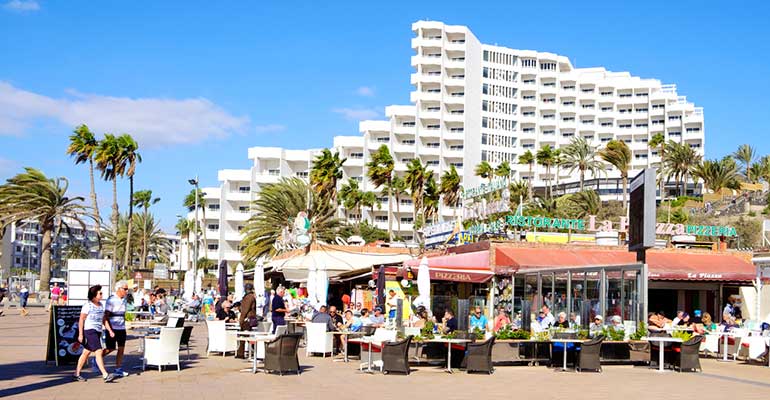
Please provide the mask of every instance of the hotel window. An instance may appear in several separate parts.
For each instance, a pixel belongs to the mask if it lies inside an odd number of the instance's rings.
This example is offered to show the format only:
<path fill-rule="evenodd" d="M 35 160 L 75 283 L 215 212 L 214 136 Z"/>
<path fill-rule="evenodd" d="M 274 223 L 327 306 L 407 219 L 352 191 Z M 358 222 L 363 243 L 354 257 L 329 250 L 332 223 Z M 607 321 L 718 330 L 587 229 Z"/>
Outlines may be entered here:
<path fill-rule="evenodd" d="M 522 62 L 522 67 L 529 68 L 535 68 L 537 63 L 538 62 L 534 59 L 528 59 L 526 58 L 521 60 Z"/>
<path fill-rule="evenodd" d="M 415 144 L 415 140 L 413 139 L 405 139 L 404 141 L 403 139 L 401 143 L 405 145 L 411 145 Z"/>
<path fill-rule="evenodd" d="M 609 127 L 613 126 L 613 122 L 602 122 L 601 125 L 603 127 Z"/>
<path fill-rule="evenodd" d="M 246 193 L 250 192 L 250 186 L 240 186 L 238 190 L 242 193 Z"/>
<path fill-rule="evenodd" d="M 669 116 L 668 119 L 670 121 L 676 121 L 681 120 L 681 115 L 672 115 L 674 116 Z"/>
<path fill-rule="evenodd" d="M 437 160 L 428 160 L 426 163 L 427 166 L 437 166 L 439 165 L 439 161 Z"/>
<path fill-rule="evenodd" d="M 379 216 L 375 216 L 375 222 L 387 222 L 388 220 L 387 216 L 383 216 L 377 215 Z"/>
<path fill-rule="evenodd" d="M 541 62 L 540 65 L 540 69 L 542 70 L 551 71 L 555 71 L 556 69 L 556 63 L 552 62 Z"/>
<path fill-rule="evenodd" d="M 410 224 L 414 222 L 413 217 L 403 217 L 400 219 L 401 223 L 403 223 Z"/>
<path fill-rule="evenodd" d="M 698 127 L 694 128 L 686 128 L 686 132 L 690 133 L 693 132 L 700 132 L 700 128 L 696 128 Z"/>
<path fill-rule="evenodd" d="M 406 121 L 402 123 L 402 126 L 407 127 L 413 127 L 417 124 L 413 121 Z"/>
<path fill-rule="evenodd" d="M 306 171 L 298 171 L 300 172 L 296 172 L 295 175 L 296 176 L 300 178 L 307 178 L 309 175 L 310 174 Z"/>
<path fill-rule="evenodd" d="M 361 152 L 353 152 L 355 153 L 351 153 L 350 156 L 351 159 L 362 159 L 364 154 Z"/>
<path fill-rule="evenodd" d="M 574 106 L 575 104 L 575 102 L 573 101 L 566 101 L 561 104 L 564 106 Z"/>
<path fill-rule="evenodd" d="M 599 94 L 602 94 L 600 95 L 605 97 L 609 96 L 612 96 L 613 94 L 613 92 L 611 91 L 603 91 Z"/>
<path fill-rule="evenodd" d="M 564 122 L 574 122 L 575 120 L 575 118 L 573 117 L 563 117 L 562 120 Z"/>
<path fill-rule="evenodd" d="M 209 204 L 208 206 L 209 210 L 213 211 L 217 211 L 220 210 L 220 205 L 218 204 Z"/>
<path fill-rule="evenodd" d="M 594 92 L 594 88 L 581 88 L 581 92 L 586 93 L 592 93 Z"/>
<path fill-rule="evenodd" d="M 219 225 L 217 224 L 208 224 L 207 229 L 213 231 L 219 230 Z"/>
<path fill-rule="evenodd" d="M 600 139 L 601 143 L 606 143 L 612 140 L 612 137 L 601 137 Z"/>
<path fill-rule="evenodd" d="M 218 250 L 218 244 L 210 244 L 207 246 L 208 250 Z"/>
<path fill-rule="evenodd" d="M 381 143 L 388 143 L 390 141 L 389 138 L 390 137 L 378 137 L 377 139 L 376 137 L 376 142 Z"/>
<path fill-rule="evenodd" d="M 677 131 L 671 131 L 670 133 L 669 131 L 669 136 L 681 136 L 681 132 Z"/>

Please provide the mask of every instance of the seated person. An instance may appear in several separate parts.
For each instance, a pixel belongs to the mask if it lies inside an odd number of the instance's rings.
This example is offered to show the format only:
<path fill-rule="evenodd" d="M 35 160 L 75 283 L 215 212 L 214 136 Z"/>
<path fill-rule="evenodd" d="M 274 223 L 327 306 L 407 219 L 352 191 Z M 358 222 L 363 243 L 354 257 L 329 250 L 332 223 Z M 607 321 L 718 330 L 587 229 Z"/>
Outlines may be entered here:
<path fill-rule="evenodd" d="M 424 328 L 426 323 L 428 320 L 428 315 L 427 311 L 424 310 L 418 313 L 418 320 L 413 323 L 412 326 L 420 329 Z"/>
<path fill-rule="evenodd" d="M 494 320 L 494 324 L 493 328 L 494 332 L 497 332 L 509 325 L 511 325 L 511 321 L 506 312 L 501 306 L 498 310 L 498 313 Z"/>
<path fill-rule="evenodd" d="M 721 323 L 720 324 L 720 328 L 724 331 L 728 331 L 739 326 L 736 322 L 735 318 L 728 313 L 723 313 L 723 319 Z"/>
<path fill-rule="evenodd" d="M 470 318 L 470 325 L 469 330 L 471 331 L 480 330 L 485 332 L 487 330 L 488 324 L 487 318 L 483 315 L 481 311 L 481 307 L 476 306 L 473 313 Z"/>
<path fill-rule="evenodd" d="M 371 326 L 372 322 L 370 316 L 369 310 L 363 307 L 360 311 L 360 319 L 362 323 L 363 326 Z"/>
<path fill-rule="evenodd" d="M 226 300 L 222 302 L 221 307 L 217 312 L 216 317 L 217 320 L 222 320 L 228 323 L 235 322 L 237 321 L 235 313 L 232 309 L 232 304 Z"/>
<path fill-rule="evenodd" d="M 685 312 L 680 310 L 681 311 L 677 311 L 676 317 L 673 319 L 672 324 L 674 327 L 682 324 L 683 318 L 685 314 Z"/>
<path fill-rule="evenodd" d="M 356 332 L 360 331 L 363 325 L 360 319 L 354 316 L 353 312 L 350 309 L 345 311 L 344 318 L 343 328 L 352 332 Z"/>
<path fill-rule="evenodd" d="M 603 317 L 600 315 L 596 315 L 594 318 L 594 322 L 592 322 L 589 326 L 589 335 L 592 337 L 603 332 Z"/>
<path fill-rule="evenodd" d="M 566 312 L 560 312 L 556 321 L 557 322 L 554 322 L 552 326 L 556 328 L 569 328 L 569 321 L 567 320 L 567 316 Z"/>
<path fill-rule="evenodd" d="M 184 305 L 184 309 L 190 314 L 196 314 L 201 306 L 201 302 L 199 297 L 196 295 L 194 293 L 190 301 L 185 304 Z"/>
<path fill-rule="evenodd" d="M 385 318 L 384 317 L 382 308 L 380 306 L 376 306 L 374 310 L 374 315 L 370 316 L 371 324 L 371 326 L 377 327 L 381 327 L 384 326 L 385 322 Z"/>
<path fill-rule="evenodd" d="M 611 317 L 609 326 L 611 327 L 616 331 L 624 330 L 626 328 L 623 324 L 622 319 L 619 315 L 616 315 Z"/>
<path fill-rule="evenodd" d="M 665 325 L 665 320 L 660 315 L 653 312 L 654 313 L 649 313 L 648 318 L 648 329 L 651 331 L 660 331 L 664 329 Z"/>
<path fill-rule="evenodd" d="M 455 317 L 454 311 L 448 308 L 445 312 L 443 319 L 443 323 L 444 327 L 442 333 L 447 334 L 455 331 L 458 329 L 457 320 Z"/>
<path fill-rule="evenodd" d="M 327 307 L 322 305 L 319 309 L 313 316 L 311 319 L 311 323 L 323 323 L 327 325 L 326 331 L 328 332 L 337 330 L 336 326 L 333 321 L 331 317 L 327 312 Z"/>
<path fill-rule="evenodd" d="M 337 313 L 337 309 L 335 305 L 330 305 L 329 308 L 329 314 L 335 326 L 339 328 L 343 326 L 344 322 L 342 317 L 341 315 Z"/>
<path fill-rule="evenodd" d="M 574 329 L 578 329 L 580 326 L 580 318 L 575 312 L 571 312 L 569 318 L 569 324 L 570 328 Z"/>

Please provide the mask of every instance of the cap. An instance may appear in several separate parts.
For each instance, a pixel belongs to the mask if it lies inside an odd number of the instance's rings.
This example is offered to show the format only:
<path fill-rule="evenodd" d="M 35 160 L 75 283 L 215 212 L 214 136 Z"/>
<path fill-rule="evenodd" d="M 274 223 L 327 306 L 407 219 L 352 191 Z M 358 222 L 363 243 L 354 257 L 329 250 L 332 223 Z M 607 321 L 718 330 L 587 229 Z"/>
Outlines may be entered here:
<path fill-rule="evenodd" d="M 603 317 L 600 315 L 596 315 L 594 318 L 594 320 L 599 319 L 599 320 L 603 320 Z"/>
<path fill-rule="evenodd" d="M 693 314 L 697 317 L 701 317 L 702 315 L 702 311 L 700 310 L 694 310 Z"/>

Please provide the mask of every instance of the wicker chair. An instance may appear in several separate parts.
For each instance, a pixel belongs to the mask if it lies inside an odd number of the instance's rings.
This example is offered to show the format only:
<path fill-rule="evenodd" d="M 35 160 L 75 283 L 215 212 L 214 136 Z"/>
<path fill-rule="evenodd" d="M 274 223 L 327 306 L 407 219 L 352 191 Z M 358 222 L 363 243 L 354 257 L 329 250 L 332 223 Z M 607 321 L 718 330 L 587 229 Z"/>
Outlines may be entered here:
<path fill-rule="evenodd" d="M 381 354 L 383 364 L 382 367 L 382 371 L 385 375 L 390 372 L 400 372 L 409 375 L 410 371 L 409 365 L 408 354 L 412 338 L 411 334 L 407 338 L 400 341 L 390 342 L 383 343 L 383 346 Z"/>
<path fill-rule="evenodd" d="M 476 342 L 467 344 L 466 363 L 466 370 L 468 373 L 475 372 L 485 372 L 490 375 L 494 372 L 494 368 L 492 364 L 492 350 L 495 340 L 494 336 L 483 342 Z"/>
<path fill-rule="evenodd" d="M 602 372 L 600 358 L 601 346 L 604 339 L 604 335 L 598 335 L 589 341 L 582 343 L 577 360 L 576 367 L 577 371 L 582 371 L 583 369 L 594 370 L 598 372 Z"/>
<path fill-rule="evenodd" d="M 190 347 L 189 342 L 191 337 L 191 333 L 193 329 L 193 326 L 184 326 L 183 331 L 180 342 L 180 347 L 183 346 L 187 352 L 187 358 L 189 361 L 190 355 Z"/>
<path fill-rule="evenodd" d="M 693 336 L 691 339 L 681 344 L 681 349 L 674 361 L 674 367 L 680 371 L 698 371 L 703 372 L 699 360 L 699 354 L 700 344 L 703 339 L 703 336 Z"/>
<path fill-rule="evenodd" d="M 266 343 L 265 350 L 264 369 L 267 371 L 278 372 L 281 376 L 285 372 L 296 372 L 298 376 L 301 371 L 298 360 L 297 351 L 302 334 L 284 334 L 271 341 Z"/>

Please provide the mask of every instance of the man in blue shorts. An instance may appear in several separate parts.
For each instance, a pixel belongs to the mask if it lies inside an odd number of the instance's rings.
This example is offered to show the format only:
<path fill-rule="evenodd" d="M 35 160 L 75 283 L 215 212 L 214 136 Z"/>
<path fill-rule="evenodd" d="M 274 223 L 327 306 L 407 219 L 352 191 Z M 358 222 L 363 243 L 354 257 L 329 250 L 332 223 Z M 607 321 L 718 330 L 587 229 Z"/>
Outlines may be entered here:
<path fill-rule="evenodd" d="M 115 289 L 115 294 L 109 297 L 105 307 L 104 322 L 107 332 L 105 336 L 105 342 L 106 348 L 103 353 L 104 357 L 117 349 L 116 358 L 116 368 L 114 371 L 114 376 L 123 377 L 130 375 L 121 369 L 124 352 L 126 339 L 125 315 L 126 309 L 126 297 L 128 293 L 128 283 L 124 280 L 116 282 Z"/>

